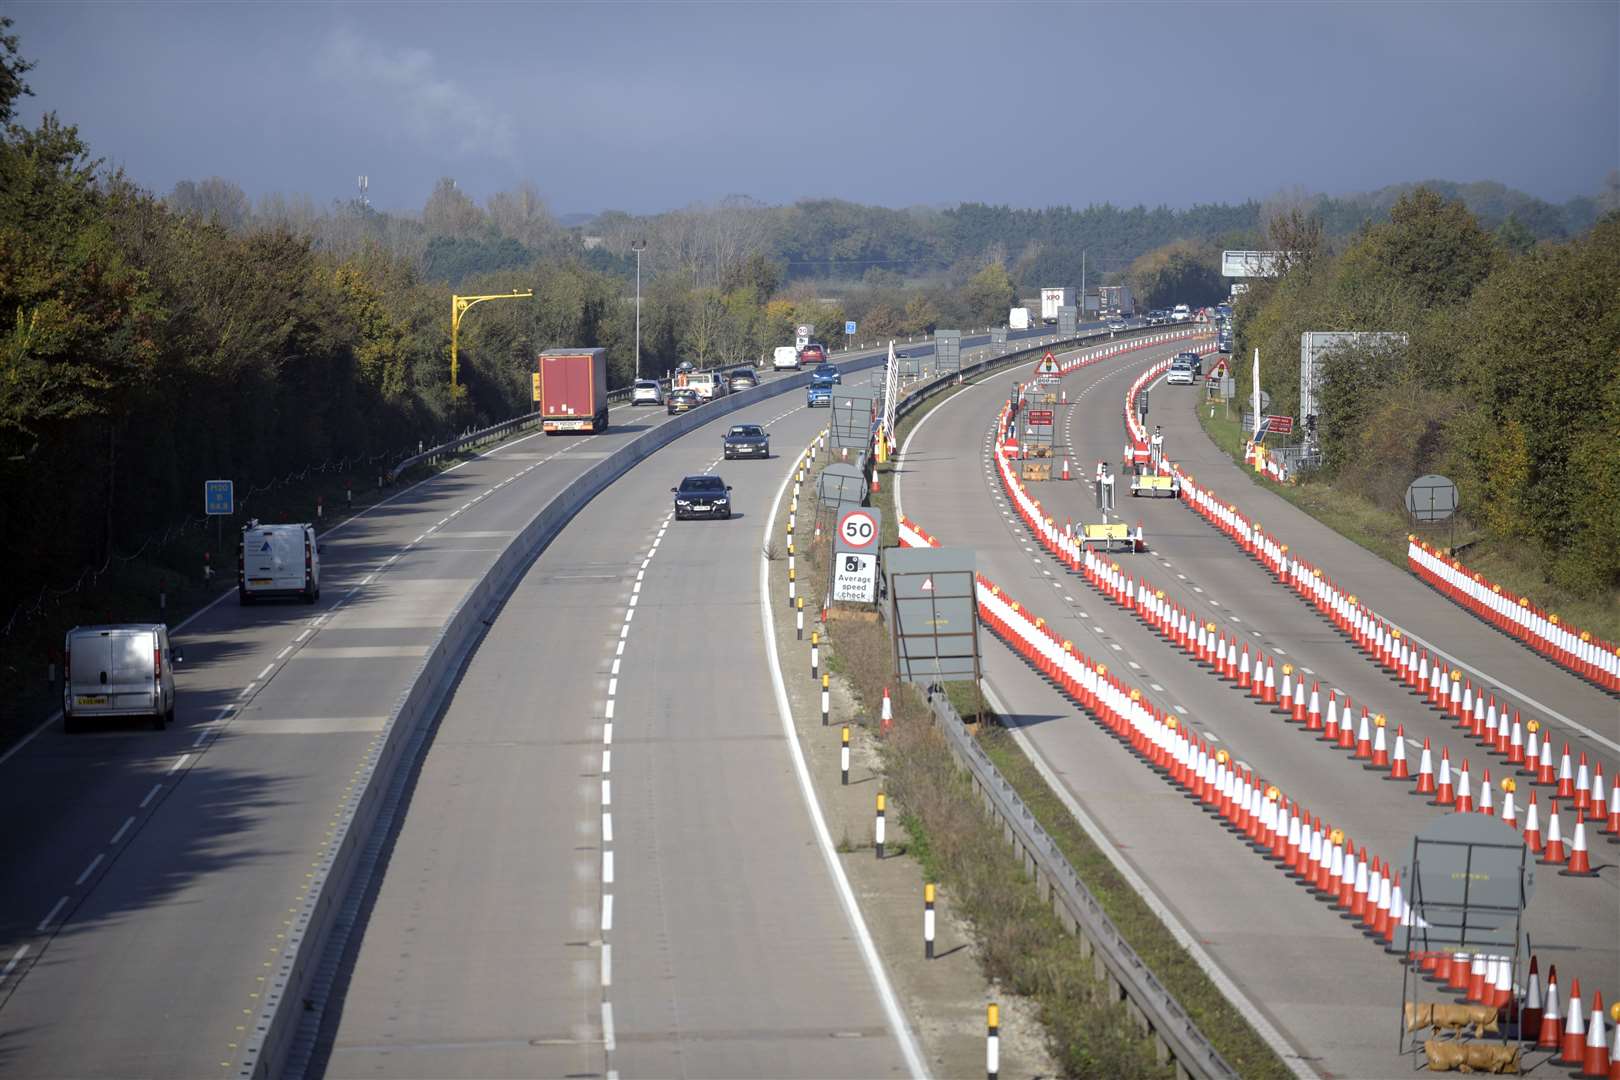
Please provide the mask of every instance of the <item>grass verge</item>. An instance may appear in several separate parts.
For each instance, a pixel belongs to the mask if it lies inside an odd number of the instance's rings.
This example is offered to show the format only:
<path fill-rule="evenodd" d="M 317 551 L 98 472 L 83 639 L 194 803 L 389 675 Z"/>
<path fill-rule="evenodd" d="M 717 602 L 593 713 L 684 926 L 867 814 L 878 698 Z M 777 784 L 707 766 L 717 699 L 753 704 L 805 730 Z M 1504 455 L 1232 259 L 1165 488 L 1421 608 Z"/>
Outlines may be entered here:
<path fill-rule="evenodd" d="M 1576 596 L 1551 584 L 1540 570 L 1525 559 L 1523 548 L 1487 539 L 1461 517 L 1455 542 L 1468 566 L 1518 595 L 1528 595 L 1535 604 L 1559 614 L 1562 620 L 1610 640 L 1620 640 L 1620 590 L 1598 598 Z M 1245 470 L 1250 478 L 1360 546 L 1407 573 L 1407 537 L 1414 529 L 1404 513 L 1380 506 L 1360 496 L 1338 490 L 1330 481 L 1308 479 L 1281 486 Z M 1196 409 L 1199 422 L 1210 439 L 1242 467 L 1246 437 L 1238 421 L 1204 407 Z M 1424 537 L 1443 546 L 1452 543 L 1450 532 Z"/>

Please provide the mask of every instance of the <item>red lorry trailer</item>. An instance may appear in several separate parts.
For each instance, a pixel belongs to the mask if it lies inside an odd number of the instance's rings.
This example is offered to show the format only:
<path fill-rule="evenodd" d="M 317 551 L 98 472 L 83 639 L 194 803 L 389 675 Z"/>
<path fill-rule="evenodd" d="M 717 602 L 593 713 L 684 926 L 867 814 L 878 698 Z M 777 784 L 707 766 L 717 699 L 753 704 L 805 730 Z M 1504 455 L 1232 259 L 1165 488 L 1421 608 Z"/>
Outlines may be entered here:
<path fill-rule="evenodd" d="M 549 349 L 538 356 L 539 408 L 543 430 L 548 436 L 565 432 L 599 433 L 608 428 L 607 373 L 605 349 Z"/>

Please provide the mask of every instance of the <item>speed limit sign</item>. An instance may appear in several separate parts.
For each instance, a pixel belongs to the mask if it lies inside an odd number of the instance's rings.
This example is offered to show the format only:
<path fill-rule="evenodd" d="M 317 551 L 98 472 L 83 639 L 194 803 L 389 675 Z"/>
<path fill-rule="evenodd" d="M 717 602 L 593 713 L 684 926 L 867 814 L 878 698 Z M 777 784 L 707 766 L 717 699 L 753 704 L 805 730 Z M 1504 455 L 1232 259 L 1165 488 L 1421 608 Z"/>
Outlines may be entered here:
<path fill-rule="evenodd" d="M 840 552 L 875 552 L 880 536 L 881 514 L 879 510 L 864 507 L 847 510 L 840 514 L 837 524 L 835 549 Z"/>

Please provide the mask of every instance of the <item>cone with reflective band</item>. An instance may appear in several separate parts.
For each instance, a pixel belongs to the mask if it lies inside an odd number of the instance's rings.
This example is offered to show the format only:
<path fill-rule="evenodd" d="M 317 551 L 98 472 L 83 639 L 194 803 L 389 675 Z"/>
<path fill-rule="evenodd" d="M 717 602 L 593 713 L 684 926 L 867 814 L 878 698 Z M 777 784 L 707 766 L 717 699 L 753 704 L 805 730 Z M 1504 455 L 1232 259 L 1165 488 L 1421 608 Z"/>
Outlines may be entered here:
<path fill-rule="evenodd" d="M 1340 715 L 1340 724 L 1336 740 L 1338 748 L 1346 750 L 1353 750 L 1355 746 L 1355 731 L 1352 700 L 1347 695 L 1343 710 Z"/>
<path fill-rule="evenodd" d="M 1356 866 L 1356 870 L 1352 884 L 1349 911 L 1352 916 L 1362 921 L 1366 916 L 1368 899 L 1371 894 L 1372 882 L 1372 871 L 1368 864 L 1366 850 L 1362 847 Z"/>
<path fill-rule="evenodd" d="M 1277 701 L 1277 686 L 1275 672 L 1275 664 L 1273 659 L 1268 658 L 1266 662 L 1263 684 L 1260 691 L 1260 700 L 1267 705 L 1275 705 Z"/>
<path fill-rule="evenodd" d="M 1561 1049 L 1555 1060 L 1560 1064 L 1568 1066 L 1578 1066 L 1583 1063 L 1585 1051 L 1586 1019 L 1582 1004 L 1579 978 L 1572 980 L 1572 989 L 1565 1012 Z"/>
<path fill-rule="evenodd" d="M 1503 780 L 1505 786 L 1501 820 L 1518 832 L 1518 824 L 1517 811 L 1515 803 L 1514 789 L 1511 785 L 1511 780 Z"/>
<path fill-rule="evenodd" d="M 1435 777 L 1429 740 L 1425 737 L 1420 753 L 1419 771 L 1413 793 L 1420 795 L 1436 793 Z"/>
<path fill-rule="evenodd" d="M 1456 785 L 1454 808 L 1455 812 L 1462 813 L 1472 812 L 1473 808 L 1472 788 L 1468 764 L 1465 758 L 1458 774 Z"/>
<path fill-rule="evenodd" d="M 1238 667 L 1237 684 L 1239 688 L 1248 690 L 1252 685 L 1248 643 L 1245 643 L 1242 649 Z"/>
<path fill-rule="evenodd" d="M 1585 822 L 1577 816 L 1574 823 L 1571 850 L 1567 866 L 1558 872 L 1563 876 L 1597 877 L 1597 872 L 1591 867 L 1587 846 Z"/>
<path fill-rule="evenodd" d="M 1510 732 L 1507 754 L 1509 763 L 1515 765 L 1522 765 L 1525 760 L 1525 751 L 1523 729 L 1516 709 Z"/>
<path fill-rule="evenodd" d="M 1340 878 L 1337 888 L 1337 906 L 1346 911 L 1351 910 L 1354 900 L 1354 887 L 1359 865 L 1354 844 L 1347 837 L 1344 846 L 1344 854 Z"/>
<path fill-rule="evenodd" d="M 1524 997 L 1524 1001 L 1520 1016 L 1520 1030 L 1522 1038 L 1533 1039 L 1539 1031 L 1543 1006 L 1543 998 L 1538 967 L 1538 958 L 1532 954 Z"/>
<path fill-rule="evenodd" d="M 1450 988 L 1466 995 L 1470 984 L 1473 956 L 1469 953 L 1460 951 L 1453 954 L 1450 975 L 1447 984 Z"/>
<path fill-rule="evenodd" d="M 1487 957 L 1482 954 L 1476 953 L 1471 955 L 1470 966 L 1465 991 L 1466 999 L 1473 1003 L 1482 1003 L 1484 996 L 1485 978 L 1487 963 Z"/>
<path fill-rule="evenodd" d="M 1507 755 L 1510 753 L 1511 741 L 1511 727 L 1507 710 L 1505 706 L 1501 711 L 1497 724 L 1495 747 L 1497 754 Z"/>
<path fill-rule="evenodd" d="M 1591 1011 L 1587 1026 L 1583 1051 L 1582 1076 L 1602 1078 L 1608 1074 L 1609 1052 L 1602 993 L 1595 992 Z"/>
<path fill-rule="evenodd" d="M 1607 820 L 1604 831 L 1612 838 L 1620 836 L 1620 774 L 1617 775 L 1610 789 Z M 1617 1043 L 1620 1043 L 1620 1039 L 1616 1039 Z"/>
<path fill-rule="evenodd" d="M 1321 733 L 1322 738 L 1329 741 L 1338 739 L 1339 730 L 1339 715 L 1336 691 L 1330 690 L 1326 716 L 1326 722 Z"/>
<path fill-rule="evenodd" d="M 1494 803 L 1493 790 L 1491 786 L 1489 769 L 1483 772 L 1479 790 L 1479 797 L 1476 812 L 1488 815 L 1494 815 Z"/>
<path fill-rule="evenodd" d="M 1402 781 L 1410 779 L 1410 775 L 1405 746 L 1404 726 L 1398 726 L 1393 741 L 1394 746 L 1390 764 L 1390 771 L 1384 779 Z"/>
<path fill-rule="evenodd" d="M 1371 762 L 1364 768 L 1383 770 L 1389 768 L 1390 758 L 1386 738 L 1386 726 L 1384 717 L 1380 715 L 1374 719 L 1374 736 L 1370 752 Z"/>
<path fill-rule="evenodd" d="M 1434 799 L 1430 801 L 1430 805 L 1443 806 L 1448 806 L 1453 804 L 1455 800 L 1455 791 L 1450 768 L 1449 755 L 1449 749 L 1443 747 Z"/>
<path fill-rule="evenodd" d="M 1550 738 L 1543 738 L 1541 746 L 1541 751 L 1536 772 L 1536 783 L 1546 785 L 1551 785 L 1557 782 L 1557 775 L 1552 756 Z"/>
<path fill-rule="evenodd" d="M 1284 664 L 1282 682 L 1276 698 L 1277 707 L 1274 711 L 1291 716 L 1293 707 L 1294 695 L 1294 682 L 1292 676 L 1292 665 Z"/>
<path fill-rule="evenodd" d="M 1322 727 L 1322 716 L 1319 693 L 1319 681 L 1313 681 L 1309 701 L 1304 718 L 1306 730 L 1311 731 L 1320 731 Z"/>
<path fill-rule="evenodd" d="M 1550 806 L 1546 842 L 1539 862 L 1548 865 L 1562 865 L 1568 861 L 1568 855 L 1562 838 L 1560 822 L 1557 807 L 1557 802 L 1553 801 Z"/>
<path fill-rule="evenodd" d="M 1589 807 L 1582 817 L 1601 823 L 1606 818 L 1608 799 L 1601 761 L 1593 768 L 1589 797 Z"/>
<path fill-rule="evenodd" d="M 1306 721 L 1307 710 L 1304 686 L 1302 677 L 1294 683 L 1291 696 L 1289 700 L 1289 718 L 1291 722 L 1302 724 Z"/>
<path fill-rule="evenodd" d="M 1523 835 L 1526 846 L 1533 855 L 1539 855 L 1543 846 L 1536 793 L 1532 790 L 1526 813 L 1525 827 Z"/>
<path fill-rule="evenodd" d="M 1573 799 L 1575 795 L 1574 780 L 1568 742 L 1564 743 L 1557 776 L 1557 789 L 1555 794 L 1561 799 Z"/>
<path fill-rule="evenodd" d="M 1562 1045 L 1563 1029 L 1560 1000 L 1560 992 L 1556 976 L 1556 966 L 1552 965 L 1549 970 L 1544 1006 L 1537 1034 L 1536 1044 L 1537 1050 L 1556 1050 Z"/>
<path fill-rule="evenodd" d="M 1591 779 L 1585 751 L 1581 751 L 1574 778 L 1573 795 L 1576 819 L 1578 820 L 1586 817 L 1591 806 Z"/>
<path fill-rule="evenodd" d="M 1520 772 L 1530 776 L 1539 782 L 1540 742 L 1537 722 L 1533 721 L 1527 726 L 1528 731 L 1524 764 L 1520 767 Z"/>
<path fill-rule="evenodd" d="M 1363 706 L 1352 757 L 1356 760 L 1371 761 L 1373 754 L 1372 740 L 1370 729 L 1370 720 L 1367 708 Z"/>

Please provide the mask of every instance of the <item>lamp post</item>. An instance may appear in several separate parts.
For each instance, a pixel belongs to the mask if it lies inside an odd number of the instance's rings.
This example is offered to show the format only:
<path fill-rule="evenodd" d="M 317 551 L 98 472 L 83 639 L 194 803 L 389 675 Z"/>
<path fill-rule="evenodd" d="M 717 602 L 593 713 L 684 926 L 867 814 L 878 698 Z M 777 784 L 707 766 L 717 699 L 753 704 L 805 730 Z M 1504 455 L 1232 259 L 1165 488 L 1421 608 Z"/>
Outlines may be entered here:
<path fill-rule="evenodd" d="M 635 376 L 637 380 L 641 378 L 640 359 L 641 312 L 641 255 L 647 244 L 645 240 L 639 239 L 631 242 L 631 246 L 636 254 L 636 317 L 635 340 Z"/>
<path fill-rule="evenodd" d="M 516 290 L 503 294 L 471 295 L 452 295 L 452 308 L 451 380 L 452 384 L 451 393 L 452 401 L 462 393 L 458 383 L 458 358 L 459 326 L 467 310 L 478 303 L 490 300 L 517 298 L 531 298 L 533 294 L 532 290 Z"/>

